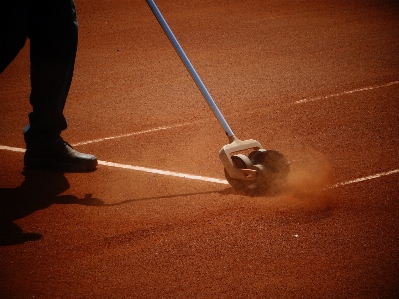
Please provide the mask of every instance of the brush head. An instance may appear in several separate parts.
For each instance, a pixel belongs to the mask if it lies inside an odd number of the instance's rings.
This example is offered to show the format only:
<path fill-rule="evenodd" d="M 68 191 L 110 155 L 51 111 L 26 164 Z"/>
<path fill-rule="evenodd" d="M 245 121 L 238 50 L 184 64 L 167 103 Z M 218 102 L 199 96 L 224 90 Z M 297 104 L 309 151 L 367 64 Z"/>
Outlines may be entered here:
<path fill-rule="evenodd" d="M 241 141 L 235 138 L 232 143 L 223 147 L 219 153 L 219 157 L 224 165 L 224 171 L 226 179 L 235 190 L 262 193 L 275 193 L 282 189 L 286 182 L 290 169 L 290 163 L 282 154 L 274 150 L 267 150 L 262 147 L 259 142 L 252 140 Z M 242 152 L 250 150 L 248 156 L 242 153 L 236 154 L 238 152 Z"/>

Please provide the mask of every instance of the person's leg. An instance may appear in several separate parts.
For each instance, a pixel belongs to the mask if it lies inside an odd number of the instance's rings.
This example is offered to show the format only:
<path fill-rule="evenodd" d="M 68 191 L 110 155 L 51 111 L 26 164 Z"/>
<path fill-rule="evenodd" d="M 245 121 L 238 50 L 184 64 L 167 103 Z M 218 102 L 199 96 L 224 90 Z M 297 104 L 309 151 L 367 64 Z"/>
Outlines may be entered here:
<path fill-rule="evenodd" d="M 2 73 L 5 69 L 17 55 L 24 46 L 26 41 L 29 16 L 29 1 L 25 0 L 1 0 L 0 3 L 0 73 Z"/>
<path fill-rule="evenodd" d="M 78 37 L 78 31 L 74 0 L 39 0 L 31 2 L 29 30 L 28 36 L 30 40 L 31 78 L 31 91 L 30 100 L 33 110 L 29 115 L 29 125 L 23 130 L 27 149 L 24 158 L 24 164 L 28 167 L 53 167 L 68 171 L 90 171 L 96 169 L 97 161 L 95 156 L 77 152 L 60 137 L 61 132 L 67 128 L 67 123 L 63 114 L 63 110 L 65 105 L 73 74 Z"/>
<path fill-rule="evenodd" d="M 52 140 L 60 135 L 61 131 L 67 129 L 67 123 L 63 114 L 64 107 L 72 79 L 78 39 L 78 28 L 74 3 L 73 0 L 41 0 L 39 1 L 32 1 L 31 10 L 31 15 L 29 27 L 31 71 L 31 91 L 30 100 L 33 110 L 29 115 L 29 127 L 25 134 L 25 138 L 27 146 L 41 144 Z"/>

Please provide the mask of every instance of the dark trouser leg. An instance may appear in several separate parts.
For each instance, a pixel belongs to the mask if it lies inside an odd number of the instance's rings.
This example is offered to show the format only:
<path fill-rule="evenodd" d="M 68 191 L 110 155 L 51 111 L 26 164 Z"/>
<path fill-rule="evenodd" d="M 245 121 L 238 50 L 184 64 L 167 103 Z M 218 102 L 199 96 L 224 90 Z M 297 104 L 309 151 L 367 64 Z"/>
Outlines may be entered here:
<path fill-rule="evenodd" d="M 31 74 L 31 91 L 30 100 L 33 110 L 29 115 L 30 124 L 25 131 L 25 139 L 27 146 L 39 146 L 55 139 L 60 135 L 61 131 L 67 129 L 67 123 L 63 114 L 64 107 L 72 79 L 76 54 L 78 37 L 78 27 L 76 17 L 75 6 L 73 0 L 39 0 L 41 1 L 31 1 L 29 30 L 30 46 Z"/>
<path fill-rule="evenodd" d="M 17 55 L 20 50 L 24 47 L 27 36 L 27 32 L 29 16 L 29 1 L 25 0 L 0 0 L 0 73 L 2 73 L 5 69 Z"/>
<path fill-rule="evenodd" d="M 30 37 L 31 79 L 31 93 L 30 100 L 33 110 L 29 115 L 30 124 L 25 128 L 24 135 L 27 147 L 24 157 L 24 165 L 29 168 L 44 167 L 58 168 L 64 171 L 92 171 L 96 169 L 97 159 L 94 155 L 77 152 L 60 137 L 61 131 L 66 129 L 67 124 L 63 115 L 63 111 L 72 79 L 77 45 L 77 25 L 74 0 L 0 0 L 0 71 L 4 70 L 15 57 L 26 41 L 26 36 Z"/>

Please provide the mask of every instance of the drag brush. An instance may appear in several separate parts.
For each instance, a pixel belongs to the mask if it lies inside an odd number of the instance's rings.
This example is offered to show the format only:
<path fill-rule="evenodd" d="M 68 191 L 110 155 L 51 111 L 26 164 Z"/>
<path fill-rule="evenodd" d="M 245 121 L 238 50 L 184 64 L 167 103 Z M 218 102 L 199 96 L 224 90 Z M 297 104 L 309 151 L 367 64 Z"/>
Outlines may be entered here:
<path fill-rule="evenodd" d="M 280 189 L 284 184 L 290 170 L 290 165 L 286 158 L 277 151 L 264 149 L 258 141 L 254 140 L 246 140 L 242 141 L 237 138 L 232 131 L 200 78 L 159 10 L 153 0 L 147 0 L 147 2 L 184 64 L 200 90 L 216 117 L 220 123 L 229 139 L 229 144 L 223 146 L 219 153 L 219 157 L 223 164 L 225 176 L 230 185 L 236 190 L 267 191 Z"/>

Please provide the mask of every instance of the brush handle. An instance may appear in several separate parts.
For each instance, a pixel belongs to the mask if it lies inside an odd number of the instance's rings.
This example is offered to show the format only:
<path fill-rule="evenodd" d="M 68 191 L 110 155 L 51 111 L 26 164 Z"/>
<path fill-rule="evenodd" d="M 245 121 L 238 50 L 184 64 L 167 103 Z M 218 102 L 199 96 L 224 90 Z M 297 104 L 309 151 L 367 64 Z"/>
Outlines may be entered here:
<path fill-rule="evenodd" d="M 184 64 L 194 80 L 213 112 L 225 131 L 230 140 L 233 140 L 234 134 L 230 127 L 224 118 L 199 76 L 180 45 L 178 41 L 169 27 L 161 13 L 156 5 L 153 0 L 146 0 L 152 11 L 165 32 Z"/>

